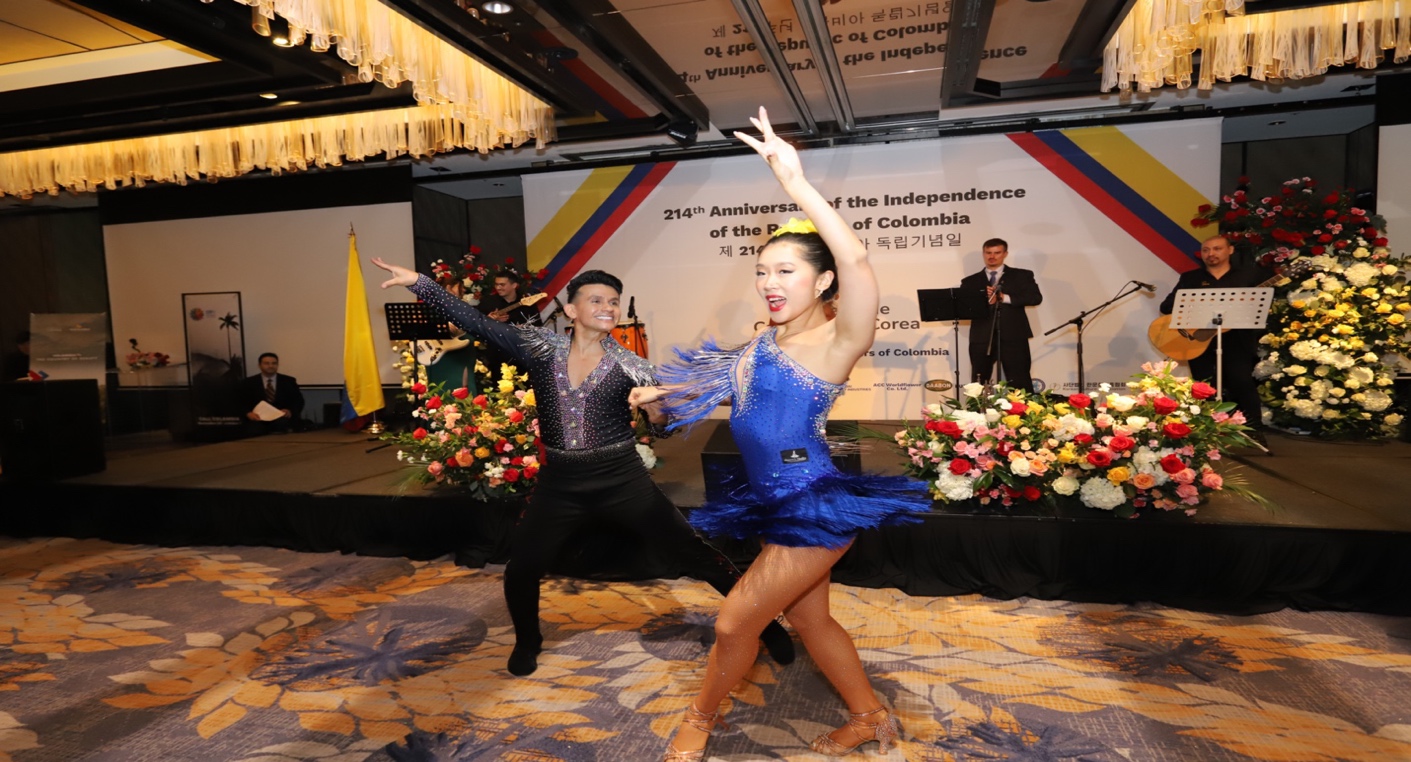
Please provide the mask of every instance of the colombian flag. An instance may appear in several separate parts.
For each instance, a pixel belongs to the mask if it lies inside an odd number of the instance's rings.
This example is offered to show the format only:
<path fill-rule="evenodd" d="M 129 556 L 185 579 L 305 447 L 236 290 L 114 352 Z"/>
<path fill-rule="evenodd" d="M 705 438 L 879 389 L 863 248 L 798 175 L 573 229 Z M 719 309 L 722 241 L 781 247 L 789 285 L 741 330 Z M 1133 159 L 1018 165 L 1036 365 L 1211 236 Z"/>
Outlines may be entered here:
<path fill-rule="evenodd" d="M 346 394 L 340 419 L 345 422 L 357 417 L 369 414 L 385 406 L 371 327 L 370 316 L 356 243 L 356 235 L 349 233 L 350 243 L 345 311 L 344 370 Z"/>

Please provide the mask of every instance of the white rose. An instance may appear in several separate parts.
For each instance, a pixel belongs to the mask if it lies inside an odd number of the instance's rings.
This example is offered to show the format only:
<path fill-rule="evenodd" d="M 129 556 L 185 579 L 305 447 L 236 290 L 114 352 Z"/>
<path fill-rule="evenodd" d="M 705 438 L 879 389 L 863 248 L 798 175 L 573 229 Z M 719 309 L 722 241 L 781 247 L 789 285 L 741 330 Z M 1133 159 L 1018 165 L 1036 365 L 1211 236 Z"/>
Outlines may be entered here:
<path fill-rule="evenodd" d="M 636 450 L 643 462 L 646 468 L 650 469 L 654 468 L 657 463 L 657 458 L 652 448 L 644 443 L 636 443 Z"/>
<path fill-rule="evenodd" d="M 1399 426 L 1403 420 L 1403 415 L 1393 413 L 1385 417 L 1384 422 L 1389 426 Z"/>
<path fill-rule="evenodd" d="M 1119 412 L 1126 412 L 1132 409 L 1135 405 L 1135 398 L 1124 395 L 1109 395 L 1107 398 L 1107 406 L 1112 408 Z"/>
<path fill-rule="evenodd" d="M 1078 481 L 1073 477 L 1065 475 L 1055 480 L 1051 485 L 1056 493 L 1067 496 L 1071 495 L 1078 491 L 1080 485 Z"/>
<path fill-rule="evenodd" d="M 1149 422 L 1148 418 L 1141 416 L 1131 416 L 1126 419 L 1127 425 L 1134 430 L 1139 430 L 1144 428 Z"/>
<path fill-rule="evenodd" d="M 1386 264 L 1381 267 L 1381 274 L 1388 276 L 1392 276 L 1397 274 L 1398 270 L 1396 266 L 1390 264 Z"/>
<path fill-rule="evenodd" d="M 1002 416 L 997 410 L 991 409 L 986 411 L 984 415 L 987 422 L 992 423 L 999 421 Z"/>
<path fill-rule="evenodd" d="M 1103 393 L 1107 393 L 1111 391 L 1111 384 L 1107 382 L 1101 382 L 1098 387 L 1099 391 Z"/>
<path fill-rule="evenodd" d="M 967 477 L 950 473 L 944 473 L 936 482 L 938 492 L 948 500 L 956 501 L 969 499 L 974 496 L 973 480 Z"/>
<path fill-rule="evenodd" d="M 1031 464 L 1029 460 L 1021 457 L 1012 460 L 1009 465 L 1010 473 L 1020 477 L 1026 477 L 1030 475 L 1031 471 Z"/>
<path fill-rule="evenodd" d="M 1378 268 L 1370 264 L 1363 262 L 1359 262 L 1346 269 L 1344 276 L 1350 285 L 1359 288 L 1366 286 L 1378 275 Z"/>
<path fill-rule="evenodd" d="M 983 392 L 983 385 L 977 382 L 971 382 L 962 386 L 962 391 L 966 397 L 973 398 L 978 398 Z"/>

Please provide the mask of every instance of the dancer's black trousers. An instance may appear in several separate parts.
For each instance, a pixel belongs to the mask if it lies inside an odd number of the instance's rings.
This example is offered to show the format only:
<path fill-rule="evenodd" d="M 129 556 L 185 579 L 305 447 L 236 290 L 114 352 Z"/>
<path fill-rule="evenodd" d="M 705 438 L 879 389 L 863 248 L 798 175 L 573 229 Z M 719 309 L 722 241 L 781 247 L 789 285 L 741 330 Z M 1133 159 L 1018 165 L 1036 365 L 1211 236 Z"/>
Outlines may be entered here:
<path fill-rule="evenodd" d="M 566 542 L 587 523 L 609 523 L 638 538 L 664 557 L 680 560 L 684 572 L 709 584 L 724 596 L 740 576 L 738 570 L 722 554 L 699 537 L 676 508 L 650 478 L 632 440 L 588 451 L 549 451 L 533 495 L 512 536 L 511 556 L 504 575 L 504 593 L 519 644 L 536 645 L 543 642 L 539 627 L 540 583 Z"/>

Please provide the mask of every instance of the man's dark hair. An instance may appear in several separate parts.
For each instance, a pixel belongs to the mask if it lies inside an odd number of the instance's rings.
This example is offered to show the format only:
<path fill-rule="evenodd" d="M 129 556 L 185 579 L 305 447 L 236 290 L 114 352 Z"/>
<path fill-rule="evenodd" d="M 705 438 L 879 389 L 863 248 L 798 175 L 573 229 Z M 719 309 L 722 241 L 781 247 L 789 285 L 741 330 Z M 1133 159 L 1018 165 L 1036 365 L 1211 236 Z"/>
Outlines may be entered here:
<path fill-rule="evenodd" d="M 508 269 L 502 269 L 494 273 L 491 279 L 505 278 L 518 285 L 524 286 L 524 279 L 522 275 L 516 271 Z"/>
<path fill-rule="evenodd" d="M 569 282 L 567 289 L 567 298 L 569 302 L 573 301 L 579 289 L 585 285 L 596 284 L 605 285 L 615 290 L 620 296 L 623 290 L 623 286 L 620 279 L 606 272 L 599 270 L 588 270 L 580 273 Z"/>
<path fill-rule="evenodd" d="M 984 248 L 997 247 L 1003 247 L 1007 252 L 1008 248 L 1008 243 L 1004 239 L 996 238 L 992 238 L 985 241 L 982 245 L 982 251 Z"/>
<path fill-rule="evenodd" d="M 278 363 L 279 359 L 278 355 L 272 352 L 266 352 L 259 355 L 257 359 L 257 363 L 262 362 L 264 358 L 269 357 L 275 359 Z"/>

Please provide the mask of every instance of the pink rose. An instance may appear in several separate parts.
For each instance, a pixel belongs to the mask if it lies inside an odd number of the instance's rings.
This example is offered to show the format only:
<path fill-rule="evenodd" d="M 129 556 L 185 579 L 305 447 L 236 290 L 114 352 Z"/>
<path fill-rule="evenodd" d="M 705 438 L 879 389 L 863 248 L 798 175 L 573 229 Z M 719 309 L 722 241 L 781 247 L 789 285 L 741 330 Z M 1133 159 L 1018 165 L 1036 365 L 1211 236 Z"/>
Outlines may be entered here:
<path fill-rule="evenodd" d="M 1217 473 L 1212 470 L 1207 470 L 1201 476 L 1201 483 L 1206 487 L 1215 490 L 1223 489 L 1223 478 Z"/>
<path fill-rule="evenodd" d="M 1176 489 L 1177 495 L 1182 498 L 1188 498 L 1198 496 L 1198 489 L 1192 484 L 1180 484 Z"/>
<path fill-rule="evenodd" d="M 440 461 L 434 461 L 427 465 L 427 471 L 435 477 L 440 477 L 444 469 L 444 467 Z"/>
<path fill-rule="evenodd" d="M 1174 474 L 1170 477 L 1179 484 L 1184 485 L 1192 485 L 1195 481 L 1197 476 L 1195 471 L 1189 468 L 1187 468 Z"/>

